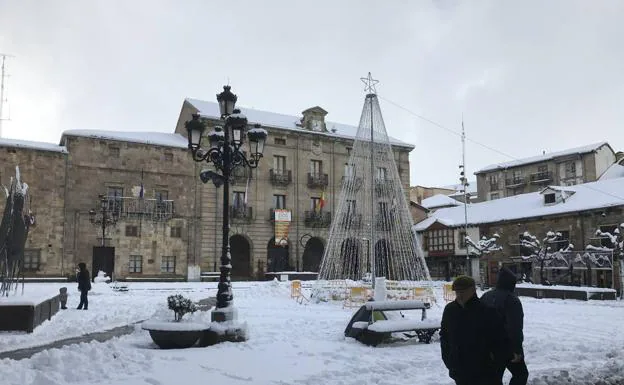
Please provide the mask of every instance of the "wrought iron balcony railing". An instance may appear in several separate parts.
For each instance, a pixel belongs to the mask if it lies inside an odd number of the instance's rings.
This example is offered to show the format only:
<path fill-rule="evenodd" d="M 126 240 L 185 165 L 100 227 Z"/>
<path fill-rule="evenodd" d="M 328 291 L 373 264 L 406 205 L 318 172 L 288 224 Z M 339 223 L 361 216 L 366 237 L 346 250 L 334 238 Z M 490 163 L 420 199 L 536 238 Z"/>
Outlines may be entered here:
<path fill-rule="evenodd" d="M 523 185 L 527 182 L 526 181 L 524 177 L 516 177 L 512 178 L 507 178 L 505 181 L 505 186 L 509 188 L 510 187 L 514 187 L 518 186 Z"/>
<path fill-rule="evenodd" d="M 530 175 L 530 183 L 538 184 L 541 183 L 547 183 L 552 181 L 553 179 L 553 173 L 550 171 L 545 171 L 547 172 L 542 172 L 534 173 Z"/>
<path fill-rule="evenodd" d="M 305 216 L 304 223 L 306 227 L 321 228 L 329 227 L 331 223 L 331 213 L 327 212 L 305 211 Z"/>
<path fill-rule="evenodd" d="M 356 229 L 360 229 L 362 226 L 362 214 L 348 214 L 340 220 L 340 224 L 343 228 Z"/>
<path fill-rule="evenodd" d="M 349 187 L 353 188 L 353 190 L 357 191 L 362 187 L 363 183 L 363 178 L 354 176 L 343 176 L 341 180 L 341 183 L 343 187 Z"/>
<path fill-rule="evenodd" d="M 148 220 L 159 221 L 166 221 L 172 218 L 175 214 L 174 200 L 166 200 L 149 198 L 129 197 L 106 197 L 106 210 L 117 215 L 120 218 L 127 218 L 131 219 L 138 218 L 144 218 Z M 101 203 L 98 200 L 98 205 Z"/>
<path fill-rule="evenodd" d="M 280 186 L 285 186 L 289 185 L 292 181 L 292 174 L 291 170 L 280 170 L 270 169 L 270 180 L 273 185 Z"/>
<path fill-rule="evenodd" d="M 308 187 L 313 188 L 320 188 L 328 186 L 328 174 L 327 174 L 308 173 Z"/>
<path fill-rule="evenodd" d="M 389 216 L 383 216 L 376 219 L 376 230 L 387 231 L 391 230 L 392 224 L 390 223 L 391 219 Z"/>
<path fill-rule="evenodd" d="M 231 184 L 236 185 L 245 185 L 247 182 L 250 176 L 251 172 L 247 167 L 238 167 L 233 170 L 230 176 L 230 180 Z"/>
<path fill-rule="evenodd" d="M 246 221 L 250 221 L 252 218 L 252 207 L 248 206 L 240 205 L 242 206 L 230 206 L 230 216 L 233 220 Z"/>

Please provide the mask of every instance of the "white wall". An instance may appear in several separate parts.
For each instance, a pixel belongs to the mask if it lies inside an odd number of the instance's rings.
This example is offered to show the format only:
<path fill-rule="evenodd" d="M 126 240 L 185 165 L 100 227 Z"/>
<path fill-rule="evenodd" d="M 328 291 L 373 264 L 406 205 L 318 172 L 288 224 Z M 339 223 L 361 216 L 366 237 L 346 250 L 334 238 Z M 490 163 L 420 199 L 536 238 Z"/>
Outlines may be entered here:
<path fill-rule="evenodd" d="M 616 160 L 615 155 L 609 146 L 604 145 L 599 149 L 597 150 L 595 155 L 596 173 L 596 178 L 598 179 Z"/>
<path fill-rule="evenodd" d="M 454 231 L 455 253 L 456 256 L 465 256 L 467 252 L 465 246 L 464 248 L 460 248 L 461 241 L 460 237 L 460 233 L 465 229 L 463 228 L 456 228 Z M 480 236 L 478 227 L 472 227 L 468 226 L 468 235 L 474 242 L 478 242 Z"/>

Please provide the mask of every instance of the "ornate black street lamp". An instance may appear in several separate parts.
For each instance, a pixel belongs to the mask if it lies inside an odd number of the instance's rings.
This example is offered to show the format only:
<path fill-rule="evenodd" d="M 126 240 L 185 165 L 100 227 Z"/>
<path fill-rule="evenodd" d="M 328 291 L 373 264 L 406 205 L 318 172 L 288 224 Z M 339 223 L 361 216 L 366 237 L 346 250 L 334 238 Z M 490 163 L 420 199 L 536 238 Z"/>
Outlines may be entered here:
<path fill-rule="evenodd" d="M 101 193 L 98 197 L 100 201 L 100 205 L 99 212 L 92 208 L 89 212 L 89 219 L 91 223 L 97 226 L 100 226 L 102 233 L 102 237 L 101 246 L 105 246 L 105 240 L 106 228 L 111 226 L 115 226 L 119 219 L 119 211 L 115 209 L 111 210 L 108 204 L 108 200 L 106 196 Z"/>
<path fill-rule="evenodd" d="M 263 155 L 264 146 L 267 136 L 267 131 L 256 125 L 252 129 L 248 129 L 248 120 L 235 106 L 238 97 L 230 91 L 230 86 L 224 86 L 224 91 L 217 95 L 223 128 L 218 126 L 207 134 L 210 148 L 206 150 L 200 147 L 206 126 L 199 114 L 193 114 L 191 120 L 185 123 L 188 135 L 189 147 L 194 161 L 212 163 L 218 172 L 207 170 L 202 170 L 200 176 L 201 182 L 206 183 L 211 180 L 217 188 L 223 185 L 223 219 L 222 250 L 219 282 L 217 295 L 216 312 L 212 313 L 212 321 L 226 321 L 234 317 L 233 312 L 217 311 L 232 306 L 233 296 L 231 286 L 231 259 L 229 239 L 229 181 L 233 170 L 238 167 L 256 168 Z M 246 131 L 249 144 L 248 155 L 243 152 L 242 147 Z"/>

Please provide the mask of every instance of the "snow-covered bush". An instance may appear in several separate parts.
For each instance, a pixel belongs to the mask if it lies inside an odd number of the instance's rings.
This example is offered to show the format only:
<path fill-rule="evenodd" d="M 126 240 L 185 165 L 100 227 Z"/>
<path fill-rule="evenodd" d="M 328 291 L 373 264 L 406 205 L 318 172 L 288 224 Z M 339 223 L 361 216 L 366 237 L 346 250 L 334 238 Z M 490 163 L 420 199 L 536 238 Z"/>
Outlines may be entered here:
<path fill-rule="evenodd" d="M 194 313 L 197 309 L 194 303 L 189 299 L 184 297 L 180 294 L 175 294 L 177 295 L 172 295 L 167 298 L 168 306 L 169 309 L 174 311 L 175 315 L 175 321 L 179 322 L 185 314 L 190 313 Z"/>

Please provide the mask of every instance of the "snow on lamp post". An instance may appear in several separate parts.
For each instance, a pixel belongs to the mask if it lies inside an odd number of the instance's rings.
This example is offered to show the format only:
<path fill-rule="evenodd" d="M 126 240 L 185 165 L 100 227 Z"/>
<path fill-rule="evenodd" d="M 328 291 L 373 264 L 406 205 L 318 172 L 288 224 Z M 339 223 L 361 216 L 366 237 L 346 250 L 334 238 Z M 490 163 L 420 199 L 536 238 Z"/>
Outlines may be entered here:
<path fill-rule="evenodd" d="M 223 185 L 223 199 L 222 248 L 220 272 L 216 307 L 211 316 L 212 321 L 221 322 L 233 320 L 237 317 L 232 305 L 233 299 L 230 276 L 232 267 L 229 238 L 229 183 L 233 170 L 239 167 L 256 168 L 263 155 L 264 146 L 268 133 L 258 125 L 248 130 L 248 119 L 235 106 L 238 97 L 230 91 L 230 86 L 224 86 L 224 91 L 217 95 L 223 128 L 218 126 L 207 134 L 209 141 L 209 149 L 204 149 L 200 146 L 206 129 L 206 124 L 199 114 L 193 114 L 191 120 L 185 123 L 188 136 L 188 146 L 191 152 L 193 160 L 197 162 L 206 162 L 213 165 L 217 172 L 210 170 L 202 170 L 200 176 L 201 182 L 206 183 L 210 180 L 217 188 Z M 246 132 L 249 145 L 248 157 L 242 149 Z"/>

